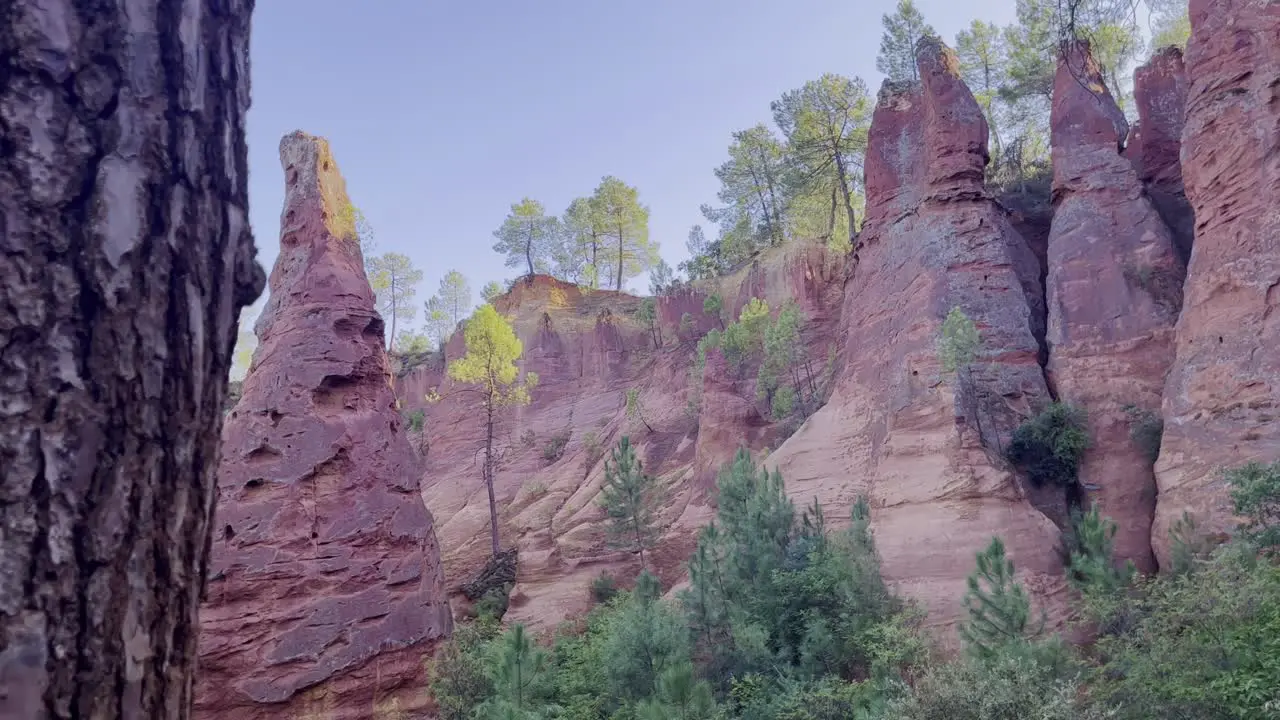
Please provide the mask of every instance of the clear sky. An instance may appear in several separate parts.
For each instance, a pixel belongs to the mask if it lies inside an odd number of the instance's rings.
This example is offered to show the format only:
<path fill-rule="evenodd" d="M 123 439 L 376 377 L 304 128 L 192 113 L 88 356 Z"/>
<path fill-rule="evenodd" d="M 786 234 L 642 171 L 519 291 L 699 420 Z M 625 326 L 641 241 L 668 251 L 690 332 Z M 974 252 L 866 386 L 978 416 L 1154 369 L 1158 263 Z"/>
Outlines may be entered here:
<path fill-rule="evenodd" d="M 512 203 L 530 195 L 558 215 L 574 197 L 588 195 L 603 176 L 610 173 L 637 187 L 651 211 L 650 235 L 672 266 L 687 256 L 684 245 L 690 225 L 703 222 L 698 205 L 714 201 L 718 185 L 712 170 L 725 160 L 731 132 L 770 120 L 769 101 L 825 72 L 863 77 L 874 94 L 883 77 L 874 69 L 883 15 L 896 0 L 306 0 L 258 0 L 253 20 L 251 60 L 253 102 L 248 121 L 251 214 L 262 264 L 269 270 L 276 256 L 284 181 L 276 150 L 281 136 L 297 128 L 329 138 L 351 195 L 375 228 L 379 251 L 405 252 L 425 274 L 417 298 L 419 309 L 446 271 L 456 268 L 467 275 L 476 294 L 485 281 L 517 276 L 492 249 L 493 235 Z M 1013 0 L 965 3 L 954 0 L 916 0 L 925 17 L 948 42 L 975 17 L 1004 24 L 1013 20 Z M 647 290 L 647 276 L 630 285 Z"/>

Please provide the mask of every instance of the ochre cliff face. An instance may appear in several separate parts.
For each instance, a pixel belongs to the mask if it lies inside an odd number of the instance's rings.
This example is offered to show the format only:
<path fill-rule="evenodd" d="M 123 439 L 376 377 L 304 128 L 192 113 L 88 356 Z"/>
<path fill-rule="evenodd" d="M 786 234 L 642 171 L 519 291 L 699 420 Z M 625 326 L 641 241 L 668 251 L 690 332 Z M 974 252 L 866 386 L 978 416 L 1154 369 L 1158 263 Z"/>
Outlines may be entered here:
<path fill-rule="evenodd" d="M 976 102 L 958 77 L 954 55 L 938 43 L 926 44 L 920 55 L 921 84 L 885 84 L 871 126 L 866 168 L 868 218 L 859 242 L 857 264 L 846 287 L 841 326 L 846 336 L 841 373 L 830 401 L 767 459 L 780 469 L 798 503 L 818 497 L 831 517 L 846 518 L 855 495 L 867 493 L 872 503 L 872 524 L 885 575 L 905 596 L 921 601 L 935 626 L 955 622 L 974 555 L 996 535 L 1003 537 L 1024 581 L 1044 606 L 1053 607 L 1062 590 L 1057 526 L 1034 505 L 999 456 L 1015 426 L 1049 402 L 1036 334 L 1043 325 L 1043 304 L 1035 259 L 982 186 L 988 129 Z M 951 307 L 959 307 L 974 321 L 983 337 L 976 362 L 957 376 L 942 373 L 936 349 L 942 323 Z"/>
<path fill-rule="evenodd" d="M 423 655 L 452 628 L 432 520 L 419 495 L 419 463 L 402 430 L 383 345 L 383 325 L 363 270 L 343 182 L 324 139 L 295 132 L 280 143 L 287 184 L 280 253 L 270 278 L 270 297 L 256 329 L 260 343 L 238 401 L 226 420 L 222 441 L 217 521 L 202 621 L 196 712 L 200 718 L 365 718 L 391 711 L 414 712 L 426 703 Z"/>
<path fill-rule="evenodd" d="M 529 406 L 504 411 L 497 431 L 500 460 L 495 483 L 503 548 L 519 548 L 519 572 L 506 619 L 544 630 L 591 607 L 590 582 L 605 571 L 628 583 L 641 570 L 637 556 L 607 546 L 604 513 L 597 505 L 604 459 L 624 435 L 629 435 L 646 469 L 670 487 L 660 518 L 664 531 L 658 547 L 645 557 L 667 587 L 680 582 L 698 530 L 712 518 L 711 498 L 717 471 L 741 445 L 757 451 L 781 441 L 782 431 L 755 398 L 754 370 L 733 372 L 716 351 L 711 351 L 701 380 L 690 379 L 697 339 L 722 321 L 703 312 L 703 300 L 714 291 L 724 299 L 726 319 L 755 296 L 776 307 L 792 298 L 809 317 L 803 336 L 816 373 L 824 366 L 838 314 L 844 262 L 819 245 L 800 243 L 771 251 L 730 276 L 658 299 L 656 332 L 636 317 L 641 299 L 621 293 L 582 289 L 542 275 L 517 282 L 512 291 L 495 301 L 496 310 L 510 318 L 525 348 L 520 370 L 540 376 Z M 465 604 L 457 588 L 474 577 L 489 556 L 487 495 L 481 476 L 483 426 L 473 398 L 443 376 L 445 362 L 411 370 L 398 380 L 398 393 L 406 410 L 424 410 L 427 444 L 422 494 L 438 521 L 445 574 L 460 613 Z M 628 418 L 625 407 L 627 389 L 638 390 L 643 418 Z M 456 333 L 446 349 L 446 362 L 465 353 L 461 333 Z M 433 404 L 424 399 L 436 387 L 443 399 Z M 690 400 L 701 394 L 701 405 L 690 410 Z M 681 319 L 687 312 L 691 320 L 682 331 Z M 557 436 L 568 439 L 556 452 Z"/>
<path fill-rule="evenodd" d="M 1280 3 L 1254 0 L 1193 0 L 1190 6 L 1192 33 L 1186 55 L 1186 75 L 1190 79 L 1182 144 L 1182 169 L 1187 194 L 1196 214 L 1195 242 L 1189 265 L 1182 312 L 1176 330 L 1176 357 L 1163 393 L 1164 438 L 1157 467 L 1158 497 L 1153 542 L 1160 561 L 1169 559 L 1168 529 L 1187 512 L 1208 532 L 1226 531 L 1232 521 L 1228 491 L 1221 470 L 1255 460 L 1266 462 L 1280 459 L 1280 256 L 1280 62 Z"/>
<path fill-rule="evenodd" d="M 1150 538 L 1156 491 L 1152 449 L 1140 444 L 1142 426 L 1158 419 L 1164 378 L 1173 359 L 1173 328 L 1180 305 L 1184 267 L 1175 250 L 1171 232 L 1152 206 L 1133 167 L 1119 152 L 1127 129 L 1124 117 L 1108 91 L 1086 45 L 1080 43 L 1058 67 L 1051 118 L 1054 212 L 1048 247 L 1048 374 L 1060 398 L 1087 411 L 1091 443 L 1078 477 L 1088 497 L 1116 524 L 1115 551 L 1118 558 L 1133 560 L 1142 571 L 1155 570 Z M 1158 134 L 1148 125 L 1144 137 L 1149 144 Z"/>

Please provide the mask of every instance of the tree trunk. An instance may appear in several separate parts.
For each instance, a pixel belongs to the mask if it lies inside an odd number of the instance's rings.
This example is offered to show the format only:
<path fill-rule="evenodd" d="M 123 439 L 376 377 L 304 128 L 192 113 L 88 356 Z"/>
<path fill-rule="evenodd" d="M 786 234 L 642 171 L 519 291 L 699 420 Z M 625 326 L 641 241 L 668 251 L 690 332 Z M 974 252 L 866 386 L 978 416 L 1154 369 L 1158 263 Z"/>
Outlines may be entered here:
<path fill-rule="evenodd" d="M 595 289 L 599 287 L 599 267 L 598 260 L 599 240 L 594 230 L 592 233 L 592 261 L 591 261 L 593 273 L 592 282 L 592 288 Z"/>
<path fill-rule="evenodd" d="M 193 694 L 198 609 L 207 565 L 216 487 L 214 473 L 239 312 L 260 295 L 266 278 L 257 263 L 248 219 L 245 114 L 249 104 L 248 51 L 251 0 L 92 3 L 0 2 L 0 53 L 7 67 L 0 88 L 0 476 L 0 717 L 17 720 L 87 718 L 188 718 Z"/>
<path fill-rule="evenodd" d="M 500 544 L 498 522 L 494 484 L 493 444 L 494 434 L 493 402 L 491 397 L 486 404 L 487 415 L 486 424 L 485 467 L 484 477 L 487 491 L 491 529 L 491 536 L 492 554 L 496 557 L 501 553 Z"/>
<path fill-rule="evenodd" d="M 618 258 L 616 282 L 616 289 L 619 293 L 622 289 L 623 277 L 624 251 L 624 244 L 625 244 L 623 227 L 618 227 Z"/>
<path fill-rule="evenodd" d="M 389 273 L 389 286 L 388 291 L 389 295 L 390 319 L 389 331 L 387 339 L 388 345 L 388 352 L 394 351 L 394 347 L 396 326 L 396 319 L 398 314 L 397 297 L 397 293 L 394 274 Z"/>
<path fill-rule="evenodd" d="M 532 219 L 529 225 L 526 243 L 525 253 L 529 271 L 529 276 L 532 277 L 534 273 L 534 265 L 532 261 L 532 247 L 534 236 L 534 227 Z"/>
<path fill-rule="evenodd" d="M 843 159 L 837 151 L 835 157 L 840 185 L 848 218 L 848 225 L 849 239 L 851 244 L 856 237 L 856 224 L 855 212 L 852 205 L 851 198 L 851 189 L 847 178 L 847 174 Z"/>
<path fill-rule="evenodd" d="M 827 239 L 830 240 L 834 238 L 834 234 L 836 222 L 836 213 L 839 202 L 839 188 L 832 186 L 831 202 L 829 212 Z"/>

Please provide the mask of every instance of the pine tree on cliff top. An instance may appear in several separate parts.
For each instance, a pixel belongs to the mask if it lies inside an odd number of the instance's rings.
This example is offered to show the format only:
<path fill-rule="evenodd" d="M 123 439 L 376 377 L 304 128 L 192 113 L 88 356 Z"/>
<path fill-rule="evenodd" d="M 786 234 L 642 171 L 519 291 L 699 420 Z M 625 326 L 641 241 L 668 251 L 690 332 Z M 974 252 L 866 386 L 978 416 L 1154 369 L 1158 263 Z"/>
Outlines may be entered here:
<path fill-rule="evenodd" d="M 653 547 L 658 537 L 657 510 L 660 498 L 657 480 L 643 472 L 642 464 L 637 457 L 628 437 L 624 436 L 605 464 L 605 479 L 599 502 L 609 519 L 607 529 L 611 545 L 639 553 L 642 568 L 647 568 L 645 551 Z"/>

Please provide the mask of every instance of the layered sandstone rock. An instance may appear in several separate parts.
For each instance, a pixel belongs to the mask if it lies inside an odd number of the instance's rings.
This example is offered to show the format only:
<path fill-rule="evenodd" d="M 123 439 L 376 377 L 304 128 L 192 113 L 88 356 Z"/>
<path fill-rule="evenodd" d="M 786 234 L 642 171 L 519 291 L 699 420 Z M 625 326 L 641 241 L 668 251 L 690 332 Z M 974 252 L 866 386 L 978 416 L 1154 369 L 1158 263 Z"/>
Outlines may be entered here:
<path fill-rule="evenodd" d="M 1190 7 L 1192 34 L 1186 54 L 1186 73 L 1190 81 L 1182 146 L 1183 177 L 1196 219 L 1195 247 L 1189 264 L 1183 308 L 1176 330 L 1177 350 L 1164 395 L 1164 439 L 1156 470 L 1159 494 L 1152 540 L 1161 563 L 1169 558 L 1168 529 L 1187 512 L 1197 519 L 1202 530 L 1223 531 L 1232 524 L 1229 495 L 1221 471 L 1251 461 L 1280 460 L 1280 259 L 1280 62 L 1280 3 L 1251 0 L 1192 0 Z"/>
<path fill-rule="evenodd" d="M 1155 506 L 1154 447 L 1141 445 L 1159 413 L 1164 379 L 1173 358 L 1173 330 L 1180 304 L 1184 267 L 1175 250 L 1171 232 L 1153 208 L 1133 167 L 1120 153 L 1120 141 L 1128 131 L 1125 118 L 1108 91 L 1085 43 L 1075 45 L 1058 67 L 1051 116 L 1051 133 L 1055 207 L 1048 247 L 1048 373 L 1061 399 L 1087 410 L 1091 443 L 1078 476 L 1087 494 L 1116 525 L 1115 550 L 1118 557 L 1133 560 L 1142 571 L 1155 570 L 1149 534 Z M 1148 143 L 1155 137 L 1154 124 L 1143 129 Z"/>
<path fill-rule="evenodd" d="M 1003 537 L 1023 579 L 1043 605 L 1052 607 L 1062 591 L 1058 527 L 1032 504 L 999 455 L 1014 428 L 1049 401 L 1036 334 L 1044 322 L 1038 263 L 983 186 L 988 130 L 978 105 L 959 78 L 954 54 L 936 41 L 924 43 L 918 59 L 922 84 L 884 84 L 873 118 L 866 163 L 868 216 L 861 238 L 858 263 L 847 286 L 841 325 L 847 334 L 841 372 L 832 399 L 767 459 L 780 469 L 798 503 L 819 499 L 831 517 L 846 518 L 855 495 L 865 492 L 872 500 L 872 522 L 886 577 L 906 596 L 921 601 L 934 625 L 956 620 L 975 555 L 996 535 Z M 936 351 L 942 321 L 952 307 L 960 307 L 978 326 L 982 339 L 977 361 L 958 378 L 943 374 Z"/>
<path fill-rule="evenodd" d="M 667 588 L 681 580 L 698 530 L 711 519 L 715 474 L 741 445 L 757 451 L 780 442 L 781 430 L 755 398 L 754 368 L 732 371 L 717 351 L 710 352 L 703 374 L 693 376 L 697 339 L 722 322 L 702 311 L 706 296 L 720 295 L 728 319 L 753 296 L 778 306 L 787 299 L 795 300 L 808 317 L 803 338 L 817 374 L 823 373 L 838 318 L 843 262 L 819 244 L 803 242 L 771 250 L 733 274 L 657 299 L 659 347 L 649 326 L 637 316 L 641 299 L 622 293 L 584 289 L 542 275 L 520 281 L 494 304 L 512 323 L 525 348 L 519 367 L 540 377 L 530 405 L 505 412 L 498 427 L 499 466 L 495 484 L 503 546 L 519 548 L 519 570 L 506 619 L 545 631 L 591 607 L 590 582 L 603 572 L 628 583 L 640 570 L 637 556 L 607 546 L 604 514 L 597 504 L 605 456 L 624 434 L 629 435 L 646 469 L 670 487 L 660 514 L 661 542 L 646 558 Z M 454 593 L 482 568 L 489 553 L 487 495 L 481 477 L 480 441 L 484 431 L 467 395 L 446 378 L 441 364 L 427 363 L 397 378 L 402 405 L 424 412 L 428 447 L 422 492 L 437 517 L 446 576 Z M 627 417 L 626 392 L 638 391 L 643 418 Z M 457 333 L 445 352 L 453 360 L 466 351 Z M 444 399 L 437 403 L 424 402 L 434 387 Z M 466 611 L 460 595 L 457 610 Z"/>
<path fill-rule="evenodd" d="M 419 463 L 404 434 L 390 380 L 383 329 L 362 264 L 343 181 L 324 140 L 296 132 L 282 139 L 280 152 L 287 183 L 280 252 L 270 278 L 270 298 L 256 328 L 259 343 L 239 401 L 224 424 L 217 521 L 202 622 L 197 697 L 197 717 L 242 719 L 317 716 L 331 720 L 376 717 L 385 712 L 413 712 L 426 701 L 423 656 L 452 628 L 432 519 L 419 494 Z"/>
<path fill-rule="evenodd" d="M 1188 84 L 1181 50 L 1175 47 L 1159 49 L 1148 63 L 1138 68 L 1134 75 L 1134 98 L 1140 120 L 1129 137 L 1125 152 L 1145 185 L 1153 205 L 1171 231 L 1181 261 L 1185 265 L 1190 256 L 1194 235 L 1195 217 L 1184 190 L 1180 154 Z"/>

